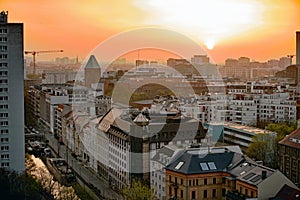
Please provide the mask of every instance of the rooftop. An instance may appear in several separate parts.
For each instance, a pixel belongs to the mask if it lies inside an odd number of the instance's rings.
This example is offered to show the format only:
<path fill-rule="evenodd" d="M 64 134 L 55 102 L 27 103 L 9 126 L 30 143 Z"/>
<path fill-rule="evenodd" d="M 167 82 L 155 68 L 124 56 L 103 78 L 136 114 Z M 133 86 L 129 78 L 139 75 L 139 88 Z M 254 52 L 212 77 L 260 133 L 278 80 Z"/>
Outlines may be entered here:
<path fill-rule="evenodd" d="M 297 129 L 288 135 L 283 139 L 279 142 L 279 144 L 289 146 L 295 148 L 299 148 L 300 150 L 300 128 Z"/>
<path fill-rule="evenodd" d="M 243 125 L 242 125 L 228 122 L 224 122 L 224 126 L 228 128 L 240 130 L 247 132 L 250 132 L 256 134 L 274 134 L 274 132 L 268 130 L 262 129 L 261 129 L 254 127 Z"/>
<path fill-rule="evenodd" d="M 271 169 L 259 164 L 240 153 L 232 151 L 228 148 L 202 148 L 188 149 L 180 156 L 174 161 L 167 166 L 166 169 L 172 171 L 188 175 L 195 174 L 213 173 L 220 172 L 226 172 L 232 175 L 227 178 L 240 180 L 249 184 L 256 186 L 262 182 L 262 181 L 276 172 L 275 170 Z"/>

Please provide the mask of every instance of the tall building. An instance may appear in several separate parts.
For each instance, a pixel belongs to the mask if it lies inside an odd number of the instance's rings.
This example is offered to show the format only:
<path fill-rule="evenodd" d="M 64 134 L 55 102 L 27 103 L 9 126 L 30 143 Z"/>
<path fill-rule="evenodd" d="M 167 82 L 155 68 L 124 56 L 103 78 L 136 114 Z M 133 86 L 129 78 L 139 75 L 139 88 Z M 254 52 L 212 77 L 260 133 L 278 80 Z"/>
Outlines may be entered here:
<path fill-rule="evenodd" d="M 299 65 L 300 65 L 300 31 L 297 31 L 296 34 L 296 64 Z"/>
<path fill-rule="evenodd" d="M 0 14 L 0 167 L 5 167 L 20 172 L 25 170 L 25 157 L 24 134 L 24 73 L 23 66 L 24 68 L 23 45 L 23 23 L 7 23 L 8 12 L 2 11 Z"/>
<path fill-rule="evenodd" d="M 97 61 L 94 55 L 91 55 L 85 66 L 84 70 L 85 86 L 89 88 L 93 87 L 92 86 L 92 84 L 97 83 L 99 82 L 101 75 L 101 70 L 100 66 Z"/>

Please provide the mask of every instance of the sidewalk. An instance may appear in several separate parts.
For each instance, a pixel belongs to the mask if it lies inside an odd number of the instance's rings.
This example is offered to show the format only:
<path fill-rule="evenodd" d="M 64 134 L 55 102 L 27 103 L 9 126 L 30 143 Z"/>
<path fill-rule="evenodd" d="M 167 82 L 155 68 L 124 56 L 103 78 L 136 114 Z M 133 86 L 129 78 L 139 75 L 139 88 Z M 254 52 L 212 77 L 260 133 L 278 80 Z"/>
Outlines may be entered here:
<path fill-rule="evenodd" d="M 49 141 L 49 145 L 55 153 L 58 153 L 58 146 L 60 145 L 60 146 L 59 151 L 59 156 L 63 158 L 67 161 L 68 161 L 69 166 L 88 184 L 90 189 L 94 191 L 95 191 L 95 187 L 101 193 L 101 197 L 99 194 L 99 199 L 110 199 L 117 200 L 122 199 L 122 195 L 118 194 L 109 187 L 108 182 L 101 177 L 94 171 L 88 167 L 84 166 L 81 162 L 74 158 L 69 150 L 67 151 L 65 145 L 61 145 L 58 142 L 54 137 L 53 134 L 46 133 L 45 136 Z"/>

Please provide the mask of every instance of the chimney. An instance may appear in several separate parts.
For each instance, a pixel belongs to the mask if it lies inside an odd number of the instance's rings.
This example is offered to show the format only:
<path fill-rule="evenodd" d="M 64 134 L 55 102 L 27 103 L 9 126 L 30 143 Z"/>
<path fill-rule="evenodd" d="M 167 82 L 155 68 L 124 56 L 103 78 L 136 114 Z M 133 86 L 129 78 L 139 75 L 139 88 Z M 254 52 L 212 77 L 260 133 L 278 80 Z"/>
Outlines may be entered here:
<path fill-rule="evenodd" d="M 262 180 L 266 179 L 267 177 L 267 171 L 263 170 L 261 176 Z"/>
<path fill-rule="evenodd" d="M 299 65 L 300 65 L 300 31 L 297 31 L 296 34 L 296 64 Z"/>

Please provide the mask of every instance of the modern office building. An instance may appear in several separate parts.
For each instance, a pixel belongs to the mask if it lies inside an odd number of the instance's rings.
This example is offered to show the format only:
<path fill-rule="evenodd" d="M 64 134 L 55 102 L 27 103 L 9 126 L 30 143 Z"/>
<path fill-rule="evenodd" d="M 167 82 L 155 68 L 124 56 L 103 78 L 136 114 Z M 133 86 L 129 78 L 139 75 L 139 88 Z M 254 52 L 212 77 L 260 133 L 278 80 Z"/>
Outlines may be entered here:
<path fill-rule="evenodd" d="M 2 11 L 0 14 L 0 167 L 3 167 L 20 172 L 25 170 L 25 158 L 24 135 L 24 77 L 23 36 L 23 23 L 8 23 L 7 19 L 8 17 L 8 12 Z"/>

